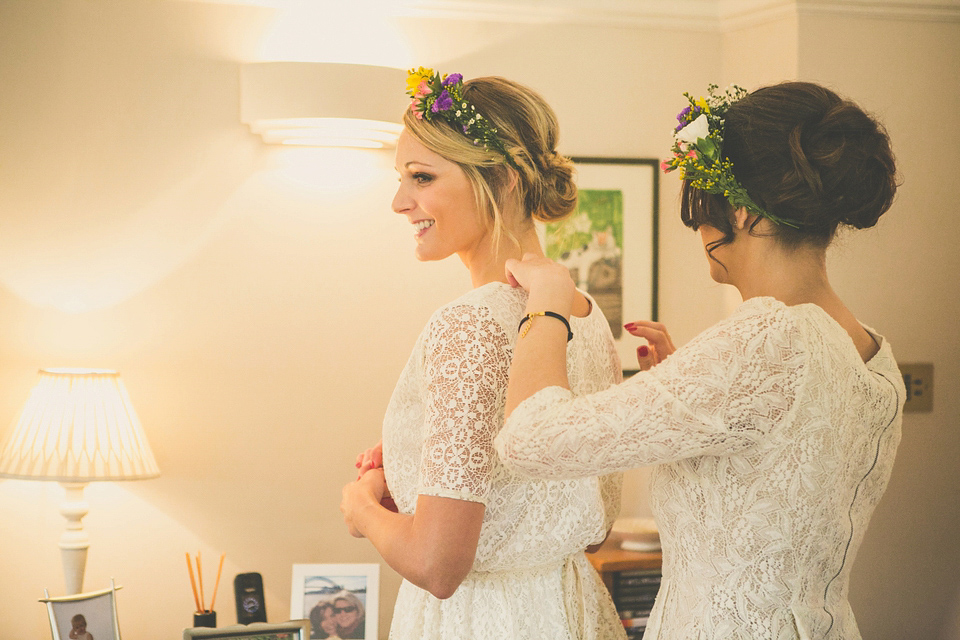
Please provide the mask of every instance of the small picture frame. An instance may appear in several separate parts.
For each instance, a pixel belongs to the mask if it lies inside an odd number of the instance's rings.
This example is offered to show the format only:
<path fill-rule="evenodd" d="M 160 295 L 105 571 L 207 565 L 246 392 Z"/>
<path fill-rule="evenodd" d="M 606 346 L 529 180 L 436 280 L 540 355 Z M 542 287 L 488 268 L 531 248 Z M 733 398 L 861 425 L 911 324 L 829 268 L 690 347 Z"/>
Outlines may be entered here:
<path fill-rule="evenodd" d="M 49 597 L 48 591 L 44 589 L 45 597 L 39 601 L 45 603 L 47 607 L 53 640 L 87 640 L 92 637 L 98 640 L 121 640 L 117 614 L 116 599 L 116 591 L 121 588 L 111 580 L 111 587 L 103 590 L 59 597 Z"/>
<path fill-rule="evenodd" d="M 291 618 L 306 618 L 310 620 L 310 639 L 317 640 L 332 638 L 376 640 L 378 636 L 379 564 L 295 564 L 293 568 L 293 582 L 291 594 Z"/>
<path fill-rule="evenodd" d="M 253 623 L 246 625 L 241 624 L 218 628 L 189 628 L 184 630 L 183 640 L 201 639 L 210 640 L 308 640 L 310 633 L 309 620 L 302 619 L 281 623 Z"/>

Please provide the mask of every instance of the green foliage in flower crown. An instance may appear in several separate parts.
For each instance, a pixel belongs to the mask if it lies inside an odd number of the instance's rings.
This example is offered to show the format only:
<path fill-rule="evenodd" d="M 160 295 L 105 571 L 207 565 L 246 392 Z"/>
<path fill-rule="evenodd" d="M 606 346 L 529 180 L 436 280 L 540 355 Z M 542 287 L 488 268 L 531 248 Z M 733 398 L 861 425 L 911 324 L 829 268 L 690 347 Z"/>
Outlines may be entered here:
<path fill-rule="evenodd" d="M 662 162 L 660 167 L 666 172 L 680 169 L 682 179 L 690 181 L 691 186 L 711 194 L 723 194 L 735 209 L 743 208 L 752 213 L 768 219 L 777 224 L 800 228 L 798 222 L 773 215 L 756 204 L 736 179 L 731 161 L 723 156 L 723 136 L 725 115 L 730 106 L 747 95 L 747 91 L 739 86 L 733 85 L 722 94 L 715 93 L 719 86 L 712 84 L 708 86 L 708 97 L 695 99 L 688 93 L 683 93 L 690 104 L 679 113 L 672 152 L 675 156 Z"/>
<path fill-rule="evenodd" d="M 501 154 L 512 167 L 518 168 L 497 134 L 497 128 L 493 126 L 463 96 L 463 86 L 462 75 L 457 73 L 442 76 L 431 69 L 422 67 L 408 71 L 407 93 L 412 99 L 410 108 L 416 118 L 430 121 L 438 117 L 446 121 L 472 141 L 474 145 L 482 145 L 485 149 L 495 151 Z"/>

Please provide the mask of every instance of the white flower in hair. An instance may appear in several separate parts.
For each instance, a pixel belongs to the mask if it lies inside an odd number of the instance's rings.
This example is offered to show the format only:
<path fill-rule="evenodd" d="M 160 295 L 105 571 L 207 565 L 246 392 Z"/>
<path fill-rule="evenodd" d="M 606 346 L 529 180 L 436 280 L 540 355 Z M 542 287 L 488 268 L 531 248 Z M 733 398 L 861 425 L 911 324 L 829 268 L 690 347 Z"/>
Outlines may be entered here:
<path fill-rule="evenodd" d="M 709 135 L 709 125 L 706 113 L 701 115 L 678 131 L 675 135 L 675 139 L 679 142 L 690 144 L 694 144 L 700 138 L 706 139 Z"/>

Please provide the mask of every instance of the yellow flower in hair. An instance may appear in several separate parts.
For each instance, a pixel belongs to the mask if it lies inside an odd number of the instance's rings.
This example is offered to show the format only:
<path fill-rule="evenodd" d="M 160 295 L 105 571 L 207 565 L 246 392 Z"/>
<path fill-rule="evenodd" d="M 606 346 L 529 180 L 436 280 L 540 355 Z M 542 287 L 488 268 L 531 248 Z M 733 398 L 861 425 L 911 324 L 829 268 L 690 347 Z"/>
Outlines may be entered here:
<path fill-rule="evenodd" d="M 421 66 L 416 69 L 411 69 L 408 71 L 407 86 L 407 93 L 411 94 L 417 90 L 423 80 L 430 80 L 435 73 L 432 69 Z"/>
<path fill-rule="evenodd" d="M 710 113 L 710 109 L 705 98 L 701 97 L 694 103 L 701 108 L 705 113 Z"/>

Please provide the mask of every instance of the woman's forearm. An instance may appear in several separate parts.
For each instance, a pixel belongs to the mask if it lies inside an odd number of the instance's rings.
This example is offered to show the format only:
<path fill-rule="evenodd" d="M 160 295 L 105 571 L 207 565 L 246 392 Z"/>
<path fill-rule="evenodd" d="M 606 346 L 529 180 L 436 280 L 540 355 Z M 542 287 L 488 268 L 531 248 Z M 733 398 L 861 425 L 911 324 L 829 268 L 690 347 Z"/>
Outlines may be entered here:
<path fill-rule="evenodd" d="M 414 515 L 395 513 L 384 508 L 372 500 L 358 511 L 354 521 L 355 526 L 375 547 L 390 566 L 408 581 L 442 599 L 452 595 L 472 568 L 479 538 L 485 507 L 479 503 L 432 496 L 419 496 Z"/>
<path fill-rule="evenodd" d="M 534 316 L 525 322 L 516 341 L 510 372 L 504 415 L 508 416 L 522 402 L 539 391 L 550 386 L 569 388 L 566 369 L 567 327 L 558 319 L 547 316 Z M 543 281 L 530 288 L 526 313 L 550 311 L 569 319 L 575 290 L 567 275 L 565 281 L 561 278 Z"/>

